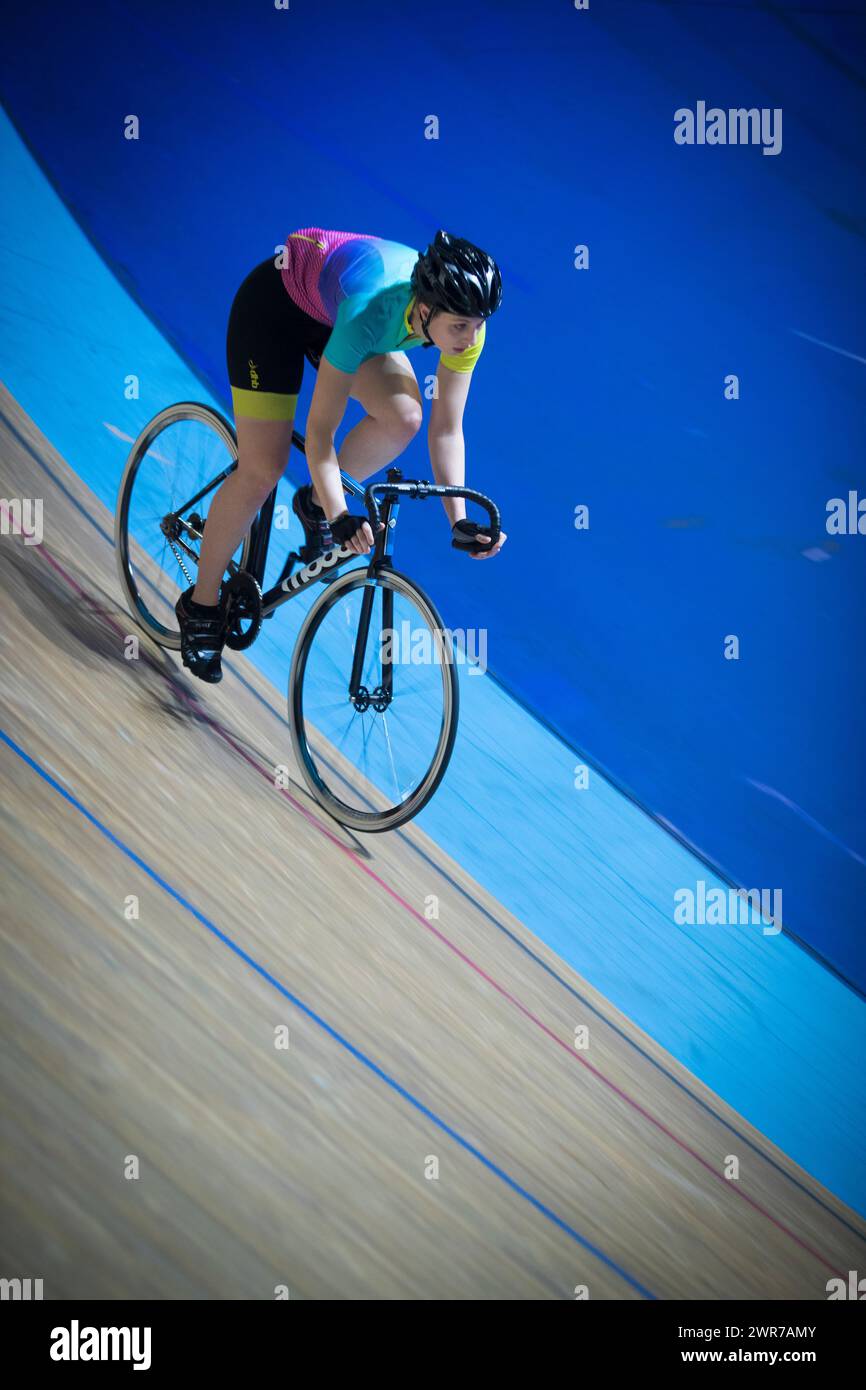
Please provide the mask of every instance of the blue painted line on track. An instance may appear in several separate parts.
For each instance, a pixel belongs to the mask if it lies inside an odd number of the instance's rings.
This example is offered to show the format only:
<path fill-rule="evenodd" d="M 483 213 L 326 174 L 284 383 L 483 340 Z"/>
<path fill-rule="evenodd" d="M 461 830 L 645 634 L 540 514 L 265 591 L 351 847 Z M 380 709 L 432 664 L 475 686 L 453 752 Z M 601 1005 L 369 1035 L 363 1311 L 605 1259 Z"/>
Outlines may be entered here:
<path fill-rule="evenodd" d="M 201 925 L 340 1046 L 501 1181 L 560 1230 L 596 1258 L 644 1298 L 655 1299 L 655 1295 L 619 1264 L 585 1237 L 475 1146 L 312 1009 L 223 931 L 93 814 L 5 732 L 0 728 L 0 739 L 12 752 L 76 810 L 98 831 Z"/>
<path fill-rule="evenodd" d="M 625 1044 L 684 1094 L 803 1194 L 858 1239 L 866 1241 L 866 1235 L 850 1221 L 792 1173 L 708 1102 L 698 1095 L 668 1068 L 568 981 L 537 952 L 502 922 L 440 864 L 436 863 L 416 841 L 401 830 L 397 834 L 407 849 L 447 880 L 456 892 L 470 903 L 490 924 L 586 1009 L 602 1020 Z M 100 537 L 114 545 L 114 538 L 77 499 L 54 470 L 30 445 L 1 409 L 0 418 L 20 445 L 63 493 L 78 512 L 95 530 Z M 234 667 L 227 672 L 273 717 L 280 718 L 263 695 Z M 366 857 L 367 852 L 357 840 L 353 851 Z"/>
<path fill-rule="evenodd" d="M 572 791 L 575 755 L 492 680 L 461 674 L 461 721 L 456 753 L 440 791 L 419 818 L 419 826 L 535 935 L 743 1118 L 859 1213 L 866 1213 L 866 1073 L 851 1068 L 849 1059 L 866 1045 L 866 1004 L 786 937 L 767 938 L 754 930 L 675 925 L 672 914 L 674 891 L 701 879 L 720 885 L 692 853 L 597 775 L 582 793 Z M 112 276 L 1 115 L 0 155 L 15 195 L 0 211 L 0 232 L 10 271 L 0 297 L 0 364 L 9 390 L 75 472 L 112 512 L 127 446 L 106 424 L 132 437 L 166 402 L 204 396 L 194 376 Z M 291 645 L 307 607 L 303 597 L 264 629 L 249 657 L 278 690 L 283 686 Z M 32 241 L 32 226 L 44 228 L 44 245 L 65 247 L 63 276 Z M 123 395 L 124 374 L 131 369 L 140 380 L 141 398 L 130 402 Z M 46 516 L 46 542 L 51 543 L 52 517 Z"/>

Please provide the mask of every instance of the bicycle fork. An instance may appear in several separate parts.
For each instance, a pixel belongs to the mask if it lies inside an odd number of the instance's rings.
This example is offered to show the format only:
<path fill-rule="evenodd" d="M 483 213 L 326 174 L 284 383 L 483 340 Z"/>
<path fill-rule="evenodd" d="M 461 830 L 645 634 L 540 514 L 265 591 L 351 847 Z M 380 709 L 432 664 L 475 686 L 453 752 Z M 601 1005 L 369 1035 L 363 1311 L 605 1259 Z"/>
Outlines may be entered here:
<path fill-rule="evenodd" d="M 371 692 L 363 685 L 362 680 L 377 584 L 370 582 L 364 585 L 349 688 L 349 700 L 360 713 L 372 706 L 377 713 L 383 713 L 390 707 L 393 697 L 393 663 L 392 659 L 394 636 L 394 590 L 388 586 L 381 589 L 382 625 L 380 640 L 380 683 Z M 392 567 L 393 532 L 399 510 L 399 500 L 389 499 L 382 510 L 383 530 L 379 533 L 368 573 L 372 581 L 380 571 Z M 391 642 L 383 640 L 386 634 L 390 634 Z"/>

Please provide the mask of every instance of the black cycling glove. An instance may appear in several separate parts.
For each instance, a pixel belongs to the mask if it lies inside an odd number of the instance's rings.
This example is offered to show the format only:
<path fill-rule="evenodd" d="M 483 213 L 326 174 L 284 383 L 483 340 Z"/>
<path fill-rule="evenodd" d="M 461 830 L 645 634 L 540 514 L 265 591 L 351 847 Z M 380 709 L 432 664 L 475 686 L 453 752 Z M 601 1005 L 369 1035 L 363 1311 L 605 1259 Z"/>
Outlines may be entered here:
<path fill-rule="evenodd" d="M 479 533 L 489 535 L 490 528 L 463 518 L 452 526 L 452 547 L 459 549 L 474 555 L 487 552 L 492 548 L 492 542 L 482 543 L 478 542 L 476 538 Z"/>
<path fill-rule="evenodd" d="M 351 514 L 347 511 L 339 516 L 329 523 L 330 528 L 333 539 L 340 545 L 344 545 L 355 536 L 368 520 L 366 516 Z"/>

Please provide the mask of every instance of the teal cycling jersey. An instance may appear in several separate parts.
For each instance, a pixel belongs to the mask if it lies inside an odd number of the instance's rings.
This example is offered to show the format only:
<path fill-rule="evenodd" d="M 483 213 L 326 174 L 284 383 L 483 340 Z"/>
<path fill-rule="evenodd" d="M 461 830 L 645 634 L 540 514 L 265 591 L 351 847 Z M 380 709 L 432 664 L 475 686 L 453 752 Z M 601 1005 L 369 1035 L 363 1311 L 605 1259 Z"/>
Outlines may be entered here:
<path fill-rule="evenodd" d="M 289 293 L 304 310 L 333 327 L 322 356 L 333 366 L 344 372 L 354 373 L 362 363 L 375 355 L 420 347 L 425 340 L 412 332 L 410 320 L 415 301 L 411 288 L 411 275 L 419 253 L 408 246 L 367 235 L 335 232 L 317 228 L 306 228 L 292 233 L 287 239 L 287 264 L 283 269 L 283 282 Z M 441 354 L 441 361 L 450 371 L 471 372 L 484 345 L 486 324 L 482 326 L 475 344 L 460 354 Z"/>

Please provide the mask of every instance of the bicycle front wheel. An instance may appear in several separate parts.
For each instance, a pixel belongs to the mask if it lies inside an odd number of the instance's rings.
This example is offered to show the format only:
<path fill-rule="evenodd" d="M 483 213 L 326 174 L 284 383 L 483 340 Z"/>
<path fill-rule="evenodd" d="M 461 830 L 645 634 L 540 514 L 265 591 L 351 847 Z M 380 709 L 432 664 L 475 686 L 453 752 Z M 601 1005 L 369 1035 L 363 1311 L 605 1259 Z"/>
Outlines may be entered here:
<path fill-rule="evenodd" d="M 434 793 L 446 771 L 456 736 L 459 702 L 453 643 L 432 603 L 407 576 L 385 568 L 372 578 L 366 570 L 352 570 L 335 579 L 311 608 L 300 631 L 294 653 L 289 686 L 289 719 L 294 750 L 306 783 L 319 803 L 340 823 L 357 831 L 377 832 L 395 828 L 415 816 Z"/>
<path fill-rule="evenodd" d="M 179 594 L 196 578 L 199 549 L 209 506 L 217 488 L 237 462 L 237 443 L 233 428 L 217 411 L 201 403 L 187 402 L 167 407 L 149 422 L 133 445 L 121 480 L 115 522 L 115 541 L 118 576 L 137 626 L 164 647 L 179 649 L 180 637 L 174 606 Z M 234 566 L 245 569 L 250 543 L 249 532 L 233 556 Z"/>

